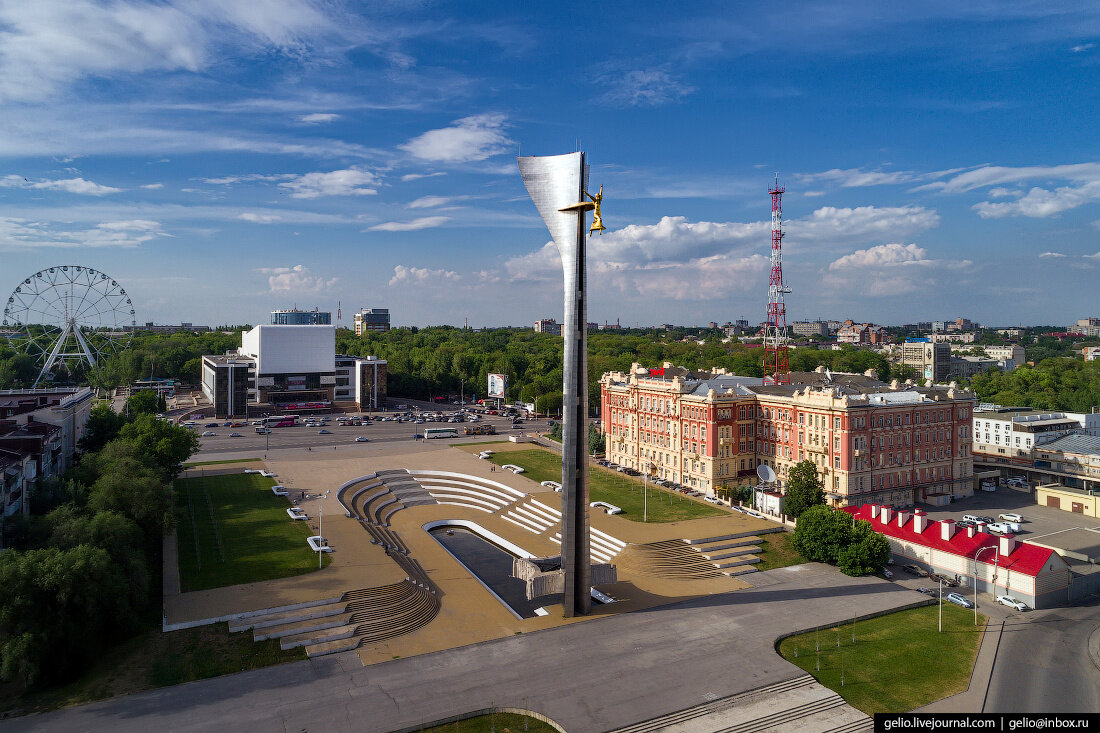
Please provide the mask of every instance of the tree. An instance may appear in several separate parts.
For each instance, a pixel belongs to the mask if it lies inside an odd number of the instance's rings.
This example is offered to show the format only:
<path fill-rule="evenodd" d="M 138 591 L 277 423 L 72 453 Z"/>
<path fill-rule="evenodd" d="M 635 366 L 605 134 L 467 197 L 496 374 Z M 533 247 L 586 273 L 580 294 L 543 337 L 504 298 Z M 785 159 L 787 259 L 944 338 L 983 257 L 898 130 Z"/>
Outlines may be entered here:
<path fill-rule="evenodd" d="M 172 424 L 145 413 L 125 425 L 119 433 L 119 437 L 124 441 L 133 445 L 138 454 L 158 468 L 166 479 L 174 478 L 178 474 L 181 464 L 199 449 L 199 438 L 193 431 Z"/>
<path fill-rule="evenodd" d="M 790 471 L 785 495 L 784 512 L 790 516 L 797 518 L 810 507 L 825 504 L 824 483 L 818 475 L 817 468 L 814 462 L 809 460 L 803 460 L 796 464 Z"/>
<path fill-rule="evenodd" d="M 90 412 L 85 434 L 81 440 L 79 446 L 82 451 L 93 452 L 100 450 L 105 445 L 116 438 L 120 430 L 127 421 L 126 417 L 115 412 L 109 404 L 103 403 L 93 407 Z"/>
<path fill-rule="evenodd" d="M 798 519 L 792 543 L 795 550 L 808 559 L 814 561 L 836 564 L 842 551 L 851 543 L 853 519 L 849 514 L 820 505 L 807 508 Z"/>
<path fill-rule="evenodd" d="M 879 572 L 887 563 L 891 554 L 889 542 L 884 536 L 875 532 L 868 521 L 858 520 L 853 525 L 850 544 L 839 553 L 838 568 L 847 575 L 858 576 Z"/>
<path fill-rule="evenodd" d="M 590 454 L 603 454 L 604 450 L 604 435 L 596 426 L 590 424 L 588 431 L 588 450 Z"/>
<path fill-rule="evenodd" d="M 128 410 L 132 415 L 149 414 L 153 414 L 157 412 L 158 404 L 158 397 L 155 391 L 151 390 L 141 390 L 131 395 L 127 400 L 126 405 Z"/>

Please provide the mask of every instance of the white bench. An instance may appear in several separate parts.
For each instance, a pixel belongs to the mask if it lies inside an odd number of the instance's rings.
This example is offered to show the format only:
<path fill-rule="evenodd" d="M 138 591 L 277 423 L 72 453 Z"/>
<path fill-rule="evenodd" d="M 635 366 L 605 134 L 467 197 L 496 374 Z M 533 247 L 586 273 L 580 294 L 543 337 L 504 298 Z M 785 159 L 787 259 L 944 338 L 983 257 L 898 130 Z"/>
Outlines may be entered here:
<path fill-rule="evenodd" d="M 590 502 L 590 507 L 597 508 L 603 508 L 607 514 L 613 515 L 621 513 L 622 509 L 609 503 L 600 501 Z"/>
<path fill-rule="evenodd" d="M 280 496 L 289 496 L 289 490 L 285 487 L 281 485 L 276 485 L 271 487 L 271 489 L 275 495 Z"/>
<path fill-rule="evenodd" d="M 330 553 L 334 550 L 329 546 L 327 540 L 320 536 L 312 536 L 307 538 L 307 542 L 314 552 L 326 552 Z"/>
<path fill-rule="evenodd" d="M 264 470 L 260 470 L 259 473 L 262 476 L 266 478 L 273 478 L 277 476 L 277 473 L 269 472 Z"/>
<path fill-rule="evenodd" d="M 289 517 L 293 520 L 305 520 L 309 518 L 305 511 L 297 507 L 291 507 L 286 510 Z"/>
<path fill-rule="evenodd" d="M 544 481 L 540 483 L 542 486 L 553 489 L 556 492 L 561 492 L 562 488 L 561 484 L 557 482 L 551 481 Z"/>
<path fill-rule="evenodd" d="M 523 468 L 513 464 L 504 464 L 502 467 L 503 469 L 511 471 L 515 474 L 519 474 L 525 472 Z"/>

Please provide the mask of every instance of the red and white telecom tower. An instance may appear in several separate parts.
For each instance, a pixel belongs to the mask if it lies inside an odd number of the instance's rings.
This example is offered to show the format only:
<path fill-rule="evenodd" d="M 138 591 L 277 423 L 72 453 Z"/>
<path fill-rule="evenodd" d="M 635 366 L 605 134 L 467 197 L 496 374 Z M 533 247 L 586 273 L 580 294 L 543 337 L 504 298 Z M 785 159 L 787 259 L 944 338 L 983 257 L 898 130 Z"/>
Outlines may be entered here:
<path fill-rule="evenodd" d="M 769 291 L 768 317 L 764 341 L 765 352 L 764 379 L 766 384 L 790 384 L 789 356 L 786 335 L 787 330 L 784 294 L 792 292 L 784 285 L 782 269 L 782 195 L 786 189 L 779 187 L 777 176 L 775 186 L 770 192 L 772 200 L 771 255 L 771 275 Z"/>

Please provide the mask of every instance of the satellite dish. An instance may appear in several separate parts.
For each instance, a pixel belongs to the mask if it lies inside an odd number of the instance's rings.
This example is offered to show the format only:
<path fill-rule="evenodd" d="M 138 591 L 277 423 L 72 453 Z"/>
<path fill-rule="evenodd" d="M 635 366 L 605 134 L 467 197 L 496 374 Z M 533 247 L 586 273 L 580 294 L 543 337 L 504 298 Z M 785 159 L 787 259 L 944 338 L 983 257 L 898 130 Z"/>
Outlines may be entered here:
<path fill-rule="evenodd" d="M 762 464 L 757 467 L 756 472 L 761 481 L 765 483 L 774 483 L 776 480 L 776 473 L 771 467 L 765 464 Z"/>

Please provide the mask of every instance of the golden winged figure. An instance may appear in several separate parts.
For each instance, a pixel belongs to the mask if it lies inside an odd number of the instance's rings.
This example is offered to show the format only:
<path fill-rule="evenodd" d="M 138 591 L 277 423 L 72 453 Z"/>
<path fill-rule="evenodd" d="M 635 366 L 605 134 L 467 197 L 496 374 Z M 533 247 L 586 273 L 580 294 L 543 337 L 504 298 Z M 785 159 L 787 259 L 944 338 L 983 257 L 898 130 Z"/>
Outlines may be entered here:
<path fill-rule="evenodd" d="M 599 191 L 595 196 L 586 191 L 585 195 L 589 197 L 594 204 L 593 217 L 593 221 L 591 226 L 589 232 L 599 232 L 602 236 L 602 232 L 607 228 L 602 224 L 601 206 L 603 195 L 603 186 L 601 185 Z"/>

